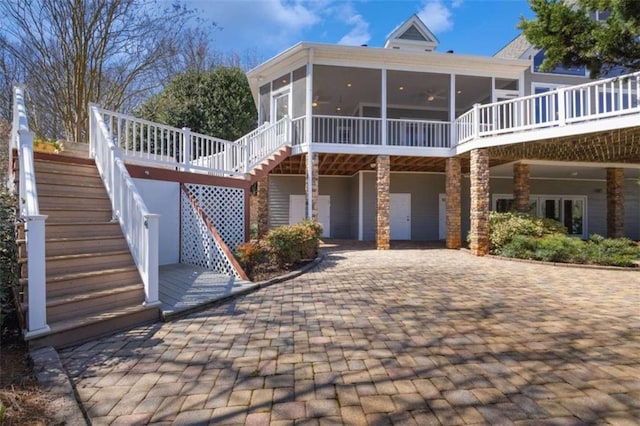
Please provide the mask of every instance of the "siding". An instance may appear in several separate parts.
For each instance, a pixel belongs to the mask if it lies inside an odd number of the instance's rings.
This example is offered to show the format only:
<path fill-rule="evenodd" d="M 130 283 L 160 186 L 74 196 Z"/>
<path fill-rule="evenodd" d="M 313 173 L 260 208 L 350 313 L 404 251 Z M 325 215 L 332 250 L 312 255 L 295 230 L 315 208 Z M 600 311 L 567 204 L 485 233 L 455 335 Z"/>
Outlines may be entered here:
<path fill-rule="evenodd" d="M 411 193 L 411 236 L 414 241 L 429 241 L 438 240 L 438 198 L 439 194 L 445 192 L 445 174 L 405 173 L 395 173 L 391 172 L 390 193 Z M 375 240 L 376 236 L 376 172 L 367 172 L 364 174 L 365 180 L 364 217 L 364 240 Z"/>
<path fill-rule="evenodd" d="M 347 239 L 355 237 L 351 225 L 352 211 L 352 178 L 346 177 L 320 177 L 319 184 L 319 194 L 331 196 L 331 225 L 330 234 L 332 238 Z M 289 224 L 289 195 L 305 195 L 305 176 L 286 176 L 270 175 L 269 182 L 269 223 L 271 228 Z M 357 236 L 357 221 L 356 223 L 355 235 Z"/>
<path fill-rule="evenodd" d="M 289 224 L 289 195 L 305 195 L 305 180 L 304 176 L 286 176 L 270 175 L 269 180 L 269 226 L 271 229 Z"/>

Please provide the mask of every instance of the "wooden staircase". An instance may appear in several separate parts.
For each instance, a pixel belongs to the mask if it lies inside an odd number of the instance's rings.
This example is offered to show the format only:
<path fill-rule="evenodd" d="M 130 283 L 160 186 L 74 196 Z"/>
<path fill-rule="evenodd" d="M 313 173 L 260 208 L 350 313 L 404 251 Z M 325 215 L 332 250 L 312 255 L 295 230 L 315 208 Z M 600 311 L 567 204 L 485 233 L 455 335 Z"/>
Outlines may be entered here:
<path fill-rule="evenodd" d="M 48 215 L 45 228 L 46 243 L 47 309 L 47 321 L 52 333 L 29 341 L 32 346 L 65 346 L 160 318 L 158 308 L 148 308 L 142 305 L 145 299 L 143 284 L 118 223 L 112 221 L 112 213 L 108 196 L 93 161 L 85 158 L 48 154 L 35 154 L 36 181 L 41 214 Z M 18 239 L 22 276 L 26 275 L 26 260 L 24 240 Z"/>
<path fill-rule="evenodd" d="M 291 146 L 284 146 L 276 151 L 259 164 L 249 172 L 247 178 L 252 184 L 256 182 L 268 174 L 283 161 L 291 155 Z"/>

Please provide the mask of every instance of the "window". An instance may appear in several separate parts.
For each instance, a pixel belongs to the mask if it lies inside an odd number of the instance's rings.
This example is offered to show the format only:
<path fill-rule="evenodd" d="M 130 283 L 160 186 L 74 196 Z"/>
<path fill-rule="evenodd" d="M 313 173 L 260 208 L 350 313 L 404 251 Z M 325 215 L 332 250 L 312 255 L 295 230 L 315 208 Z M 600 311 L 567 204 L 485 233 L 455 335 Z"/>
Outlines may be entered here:
<path fill-rule="evenodd" d="M 545 57 L 545 50 L 541 50 L 533 56 L 532 72 L 535 73 L 553 74 L 560 75 L 564 75 L 584 77 L 587 75 L 586 71 L 586 67 L 582 66 L 578 67 L 572 67 L 566 68 L 561 65 L 558 66 L 552 70 L 543 72 L 544 71 L 540 71 L 540 67 Z"/>
<path fill-rule="evenodd" d="M 555 220 L 563 224 L 567 229 L 569 235 L 584 238 L 586 238 L 586 212 L 587 196 L 582 196 L 562 195 L 558 196 L 536 195 L 531 195 L 529 201 L 530 214 Z M 493 200 L 493 211 L 500 212 L 508 212 L 513 211 L 514 206 L 513 194 L 494 194 L 492 198 Z"/>

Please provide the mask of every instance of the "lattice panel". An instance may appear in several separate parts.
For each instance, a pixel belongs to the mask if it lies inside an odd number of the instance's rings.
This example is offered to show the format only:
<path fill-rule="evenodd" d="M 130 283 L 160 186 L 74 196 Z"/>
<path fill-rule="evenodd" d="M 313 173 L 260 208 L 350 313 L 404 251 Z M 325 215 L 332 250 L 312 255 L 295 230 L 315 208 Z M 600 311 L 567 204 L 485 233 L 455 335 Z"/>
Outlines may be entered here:
<path fill-rule="evenodd" d="M 244 194 L 242 189 L 203 185 L 193 184 L 186 184 L 187 188 L 196 199 L 200 207 L 205 213 L 223 240 L 231 251 L 235 252 L 237 246 L 245 241 L 245 227 Z"/>
<path fill-rule="evenodd" d="M 186 263 L 200 266 L 219 273 L 240 278 L 240 276 L 224 253 L 221 247 L 212 236 L 201 217 L 197 213 L 194 207 L 186 195 L 182 192 L 181 197 L 182 221 L 181 244 L 181 263 Z"/>

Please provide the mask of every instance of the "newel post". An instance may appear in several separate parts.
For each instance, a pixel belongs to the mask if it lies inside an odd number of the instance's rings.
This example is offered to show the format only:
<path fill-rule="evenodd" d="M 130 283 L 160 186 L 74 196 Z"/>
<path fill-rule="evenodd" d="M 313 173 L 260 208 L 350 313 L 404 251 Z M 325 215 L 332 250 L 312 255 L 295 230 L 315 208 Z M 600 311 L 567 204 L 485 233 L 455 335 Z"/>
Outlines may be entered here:
<path fill-rule="evenodd" d="M 187 127 L 182 127 L 183 135 L 183 155 L 184 171 L 190 171 L 191 153 L 191 129 Z"/>
<path fill-rule="evenodd" d="M 27 339 L 51 332 L 47 324 L 46 315 L 46 280 L 45 257 L 45 223 L 46 215 L 34 215 L 29 217 L 25 218 L 25 231 L 27 251 L 29 260 L 27 265 L 28 283 L 28 320 L 27 331 L 25 335 Z"/>
<path fill-rule="evenodd" d="M 156 306 L 160 304 L 159 297 L 159 214 L 144 214 L 144 239 L 146 242 L 146 252 L 144 256 L 144 269 L 146 277 L 145 282 L 145 306 Z"/>

